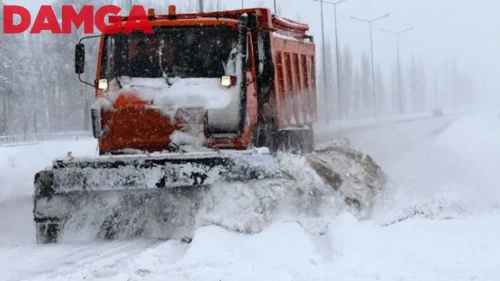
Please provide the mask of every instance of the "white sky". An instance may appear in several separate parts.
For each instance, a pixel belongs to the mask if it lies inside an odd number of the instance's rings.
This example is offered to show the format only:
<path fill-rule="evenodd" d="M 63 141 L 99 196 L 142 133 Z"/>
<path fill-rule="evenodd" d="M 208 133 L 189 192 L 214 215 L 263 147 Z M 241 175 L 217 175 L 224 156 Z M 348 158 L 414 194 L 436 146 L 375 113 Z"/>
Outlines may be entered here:
<path fill-rule="evenodd" d="M 415 30 L 401 36 L 401 55 L 404 63 L 408 63 L 412 54 L 419 55 L 430 65 L 441 65 L 444 59 L 449 59 L 456 55 L 461 69 L 466 70 L 480 79 L 486 78 L 490 91 L 499 88 L 500 80 L 496 78 L 500 73 L 499 63 L 500 59 L 500 37 L 498 31 L 500 24 L 500 19 L 497 15 L 500 8 L 500 1 L 496 0 L 348 0 L 338 6 L 338 18 L 339 42 L 344 43 L 349 43 L 357 55 L 362 51 L 369 51 L 369 24 L 351 20 L 351 16 L 366 18 L 374 18 L 391 12 L 391 16 L 374 24 L 374 44 L 375 62 L 383 65 L 384 70 L 389 70 L 396 64 L 396 43 L 395 38 L 389 34 L 379 32 L 380 28 L 396 30 L 404 29 L 415 25 Z M 312 28 L 311 33 L 315 35 L 319 53 L 321 38 L 320 3 L 309 0 L 277 0 L 281 5 L 283 16 L 295 19 L 300 15 L 301 21 L 309 24 Z M 326 36 L 331 38 L 333 46 L 334 34 L 333 6 L 325 4 L 325 30 Z M 22 5 L 35 11 L 40 4 L 50 4 L 52 0 L 4 0 L 5 3 Z M 246 6 L 253 6 L 263 1 L 267 7 L 273 8 L 272 0 L 244 0 Z M 223 0 L 228 9 L 241 7 L 241 0 Z M 171 3 L 181 4 L 183 0 L 170 0 Z"/>

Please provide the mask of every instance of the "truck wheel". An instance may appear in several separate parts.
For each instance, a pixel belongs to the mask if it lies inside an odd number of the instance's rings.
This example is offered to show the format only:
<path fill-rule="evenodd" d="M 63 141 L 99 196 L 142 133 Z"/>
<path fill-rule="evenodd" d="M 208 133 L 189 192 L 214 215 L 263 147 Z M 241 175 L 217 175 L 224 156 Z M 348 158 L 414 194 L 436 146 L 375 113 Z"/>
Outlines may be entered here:
<path fill-rule="evenodd" d="M 278 149 L 277 146 L 277 130 L 275 124 L 266 124 L 260 121 L 254 128 L 252 139 L 252 144 L 256 147 L 267 147 L 271 153 L 276 153 Z"/>
<path fill-rule="evenodd" d="M 36 225 L 36 242 L 39 244 L 44 244 L 55 243 L 59 242 L 60 235 L 61 233 L 61 229 L 60 224 L 56 223 L 41 222 L 37 222 Z"/>
<path fill-rule="evenodd" d="M 291 130 L 280 130 L 277 135 L 277 139 L 279 150 L 299 155 L 311 153 L 314 151 L 314 135 L 312 130 L 308 129 L 293 129 Z"/>

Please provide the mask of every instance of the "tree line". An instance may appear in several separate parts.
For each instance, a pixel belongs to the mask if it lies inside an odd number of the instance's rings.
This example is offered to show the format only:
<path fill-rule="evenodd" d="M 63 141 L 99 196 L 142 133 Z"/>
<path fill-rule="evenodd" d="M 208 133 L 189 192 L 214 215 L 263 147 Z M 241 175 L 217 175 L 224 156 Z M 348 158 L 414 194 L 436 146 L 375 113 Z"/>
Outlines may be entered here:
<path fill-rule="evenodd" d="M 457 59 L 453 57 L 442 61 L 441 65 L 433 68 L 427 65 L 421 56 L 412 55 L 409 63 L 401 67 L 401 91 L 399 85 L 399 78 L 397 64 L 393 66 L 389 75 L 385 75 L 380 63 L 375 64 L 375 91 L 373 91 L 370 56 L 368 51 L 363 52 L 360 58 L 355 57 L 349 44 L 340 47 L 339 53 L 340 69 L 340 98 L 338 93 L 336 81 L 336 65 L 334 53 L 331 43 L 327 40 L 326 47 L 327 52 L 325 56 L 327 83 L 326 92 L 323 81 L 323 74 L 320 70 L 318 77 L 319 98 L 329 105 L 320 109 L 322 118 L 326 118 L 325 111 L 329 114 L 330 120 L 367 118 L 372 117 L 429 112 L 436 108 L 444 108 L 448 109 L 468 107 L 472 107 L 482 102 L 473 94 L 477 86 L 475 80 L 468 75 L 460 72 Z M 318 62 L 318 67 L 322 66 Z"/>

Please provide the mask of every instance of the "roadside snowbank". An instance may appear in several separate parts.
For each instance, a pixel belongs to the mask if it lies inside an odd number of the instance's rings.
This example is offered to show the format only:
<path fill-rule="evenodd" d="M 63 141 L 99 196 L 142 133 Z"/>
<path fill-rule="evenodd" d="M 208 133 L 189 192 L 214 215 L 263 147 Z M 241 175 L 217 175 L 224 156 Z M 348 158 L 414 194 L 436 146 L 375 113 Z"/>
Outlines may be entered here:
<path fill-rule="evenodd" d="M 388 189 L 389 194 L 384 199 L 385 210 L 378 212 L 387 214 L 392 213 L 402 218 L 412 216 L 416 216 L 432 218 L 450 218 L 467 216 L 473 214 L 486 213 L 500 209 L 500 190 L 498 186 L 498 168 L 496 163 L 500 156 L 500 117 L 496 114 L 477 114 L 451 123 L 437 132 L 434 136 L 423 141 L 383 168 L 391 175 L 392 182 Z"/>
<path fill-rule="evenodd" d="M 81 156 L 96 155 L 97 142 L 94 140 L 82 140 L 80 141 L 72 141 L 44 142 L 27 146 L 4 147 L 0 146 L 0 205 L 2 201 L 14 201 L 26 197 L 30 197 L 33 195 L 35 174 L 46 167 L 51 166 L 54 159 L 60 157 L 64 157 L 67 153 L 71 151 L 73 156 Z"/>
<path fill-rule="evenodd" d="M 328 123 L 321 119 L 314 127 L 316 133 L 320 134 L 333 132 L 341 130 L 360 128 L 367 128 L 388 125 L 396 125 L 399 123 L 413 121 L 423 121 L 427 119 L 443 118 L 441 117 L 433 117 L 433 113 L 430 109 L 428 112 L 424 112 L 399 115 L 400 114 L 377 117 L 372 117 L 355 119 L 339 121 L 335 120 Z M 487 106 L 478 106 L 469 108 L 455 109 L 443 109 L 443 113 L 445 117 L 452 117 L 450 116 L 458 117 L 462 115 L 486 112 L 496 112 L 500 105 L 489 105 Z"/>

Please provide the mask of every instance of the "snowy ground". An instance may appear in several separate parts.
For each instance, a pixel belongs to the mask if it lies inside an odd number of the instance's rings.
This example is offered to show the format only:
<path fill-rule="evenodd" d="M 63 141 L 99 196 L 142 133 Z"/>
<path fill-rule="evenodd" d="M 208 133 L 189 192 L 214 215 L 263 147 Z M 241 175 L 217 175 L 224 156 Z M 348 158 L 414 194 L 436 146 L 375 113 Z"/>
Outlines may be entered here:
<path fill-rule="evenodd" d="M 461 117 L 448 117 L 379 127 L 375 130 L 349 131 L 347 135 L 352 143 L 371 155 L 391 177 L 391 184 L 372 220 L 362 223 L 346 213 L 330 221 L 327 229 L 321 236 L 313 229 L 295 222 L 278 222 L 261 233 L 254 235 L 237 234 L 214 226 L 199 228 L 191 245 L 184 245 L 177 241 L 136 241 L 82 244 L 73 243 L 41 246 L 34 244 L 34 228 L 32 223 L 31 196 L 34 172 L 48 165 L 52 159 L 71 150 L 74 155 L 95 155 L 95 141 L 83 141 L 75 143 L 49 143 L 20 147 L 0 147 L 0 252 L 0 280 L 275 280 L 455 280 L 500 280 L 500 225 L 500 193 L 498 185 L 496 161 L 500 156 L 500 118 L 495 112 Z"/>

